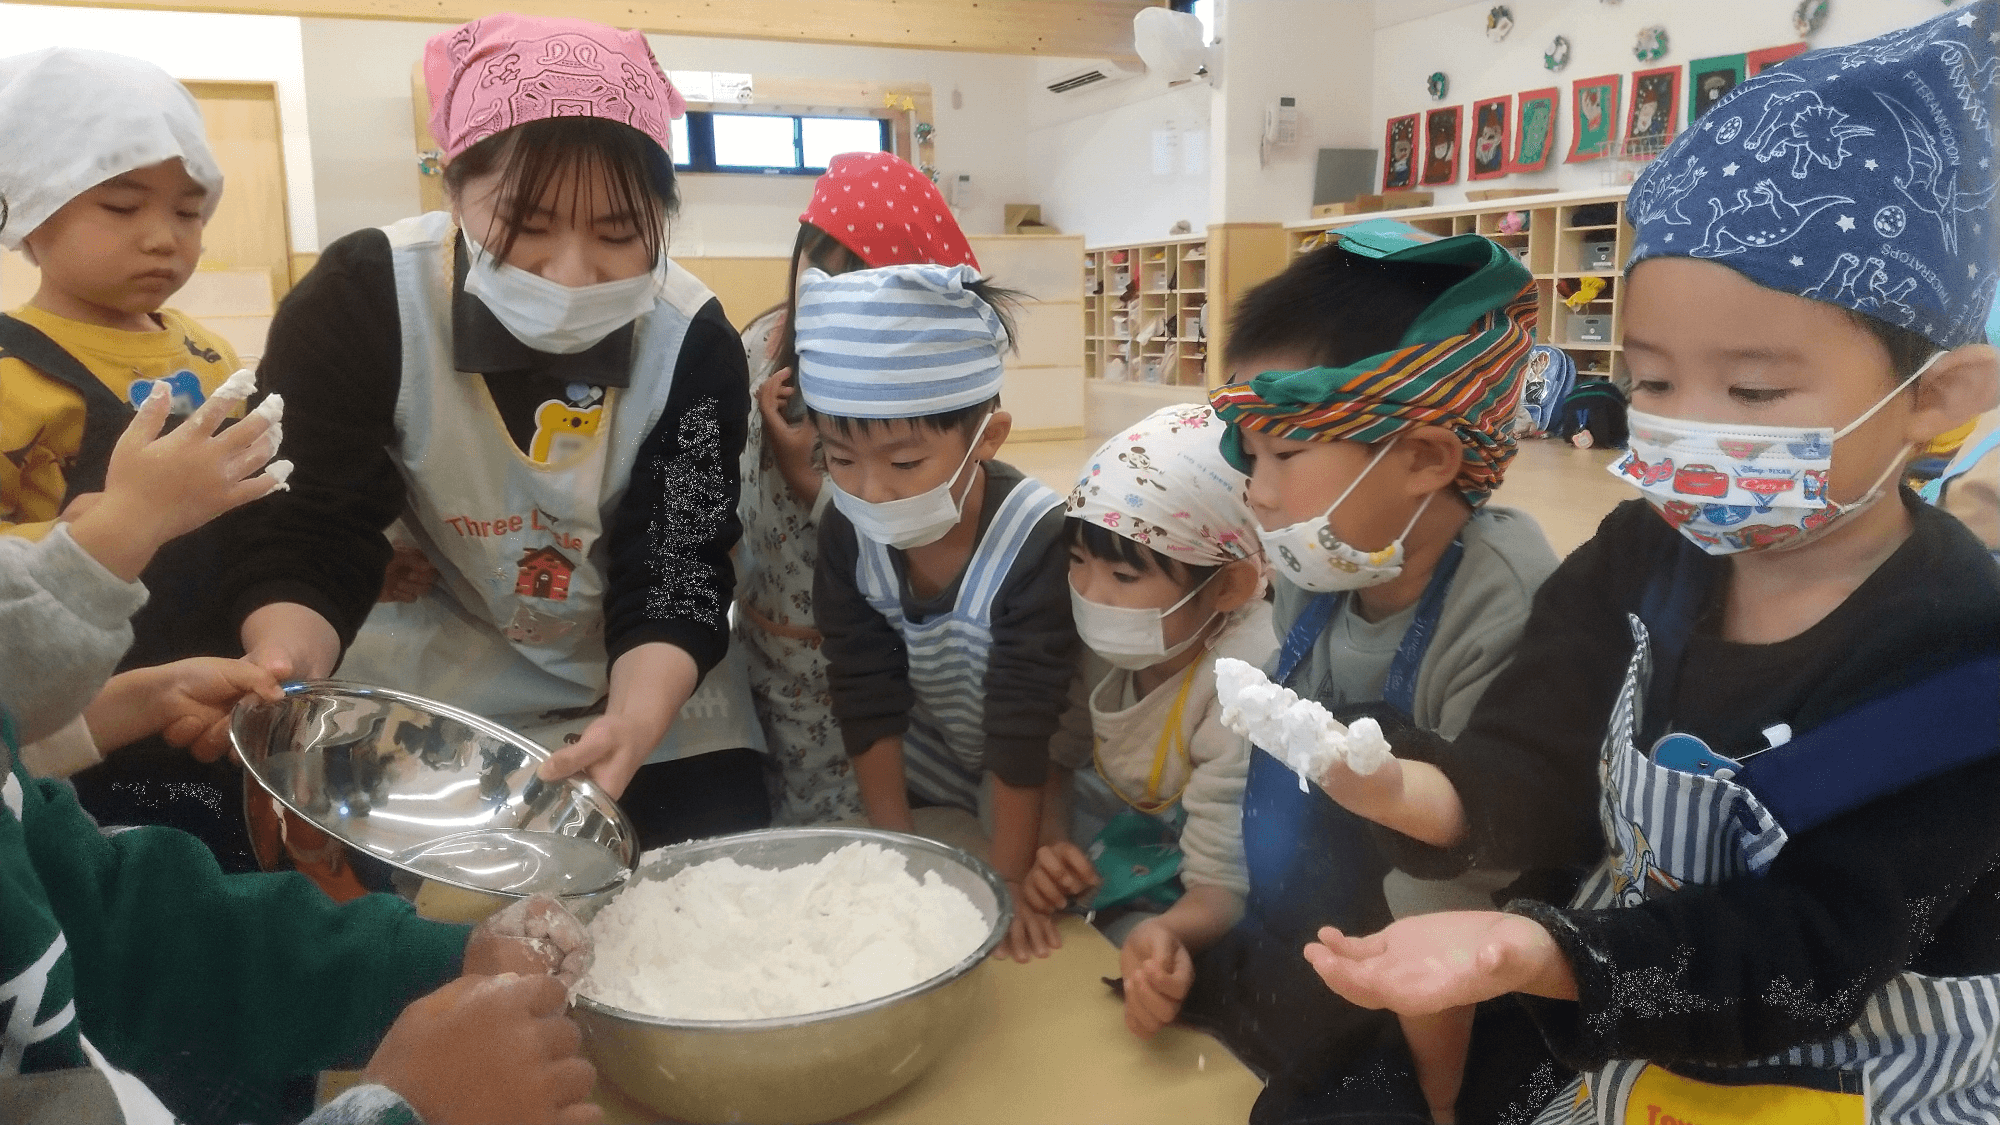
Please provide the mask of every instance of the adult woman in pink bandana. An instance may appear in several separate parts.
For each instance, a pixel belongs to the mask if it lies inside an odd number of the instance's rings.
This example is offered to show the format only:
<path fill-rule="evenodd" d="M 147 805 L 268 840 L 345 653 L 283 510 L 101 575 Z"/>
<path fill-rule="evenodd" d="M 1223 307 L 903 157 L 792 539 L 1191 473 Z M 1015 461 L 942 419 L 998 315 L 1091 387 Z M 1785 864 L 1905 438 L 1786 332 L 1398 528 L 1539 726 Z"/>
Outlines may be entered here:
<path fill-rule="evenodd" d="M 249 656 L 286 678 L 328 675 L 392 685 L 487 715 L 558 749 L 542 775 L 584 774 L 624 801 L 646 845 L 766 823 L 759 741 L 740 675 L 711 677 L 695 707 L 683 708 L 727 652 L 740 454 L 749 405 L 744 354 L 714 295 L 665 255 L 667 222 L 677 203 L 668 125 L 685 107 L 640 34 L 576 20 L 499 14 L 432 38 L 423 58 L 450 209 L 351 234 L 332 244 L 278 312 L 262 367 L 263 389 L 285 394 L 293 491 L 242 522 L 242 549 L 223 575 Z M 439 577 L 414 601 L 373 606 L 391 550 L 383 531 L 396 519 Z"/>

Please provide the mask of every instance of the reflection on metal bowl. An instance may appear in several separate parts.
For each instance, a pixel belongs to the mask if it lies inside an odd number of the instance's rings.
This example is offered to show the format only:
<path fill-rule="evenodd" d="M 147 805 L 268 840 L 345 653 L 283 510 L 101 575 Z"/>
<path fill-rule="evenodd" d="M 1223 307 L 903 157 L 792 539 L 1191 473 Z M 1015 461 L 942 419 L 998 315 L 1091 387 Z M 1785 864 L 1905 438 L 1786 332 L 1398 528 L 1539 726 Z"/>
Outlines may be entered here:
<path fill-rule="evenodd" d="M 585 1032 L 586 1051 L 600 1071 L 628 1095 L 661 1113 L 699 1125 L 809 1125 L 845 1117 L 886 1099 L 913 1081 L 950 1047 L 978 1014 L 985 986 L 985 963 L 1012 923 L 1012 907 L 1004 882 L 988 865 L 957 849 L 914 836 L 866 829 L 802 828 L 766 830 L 680 845 L 649 853 L 633 879 L 662 881 L 685 867 L 722 858 L 772 870 L 808 864 L 853 842 L 873 842 L 903 857 L 910 874 L 921 881 L 929 871 L 968 896 L 990 925 L 986 941 L 952 968 L 912 988 L 869 1002 L 806 1016 L 744 1021 L 664 1020 L 616 1008 L 580 995 L 573 1013 Z"/>
<path fill-rule="evenodd" d="M 637 858 L 636 834 L 612 798 L 585 779 L 542 782 L 534 772 L 549 753 L 534 741 L 483 718 L 406 692 L 335 681 L 309 681 L 286 685 L 284 699 L 272 704 L 247 696 L 232 714 L 231 737 L 247 770 L 277 801 L 350 846 L 433 883 L 489 897 L 491 906 L 541 890 L 563 896 L 573 909 L 609 896 L 622 886 Z"/>

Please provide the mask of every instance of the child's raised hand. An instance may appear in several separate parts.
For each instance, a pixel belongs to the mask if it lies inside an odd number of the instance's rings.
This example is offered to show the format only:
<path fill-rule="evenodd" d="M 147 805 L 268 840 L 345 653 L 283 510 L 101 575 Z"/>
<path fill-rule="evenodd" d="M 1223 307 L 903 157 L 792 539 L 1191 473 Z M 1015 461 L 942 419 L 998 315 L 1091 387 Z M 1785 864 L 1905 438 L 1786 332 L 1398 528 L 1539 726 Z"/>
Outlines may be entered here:
<path fill-rule="evenodd" d="M 509 974 L 497 977 L 464 976 L 409 1005 L 392 1025 L 364 1072 L 364 1080 L 396 1091 L 428 1125 L 589 1125 L 602 1119 L 602 1110 L 588 1100 L 595 1081 L 594 1067 L 580 1055 L 581 1031 L 564 1014 L 568 991 L 553 976 Z"/>
<path fill-rule="evenodd" d="M 1038 848 L 1034 863 L 1022 884 L 1022 898 L 1030 908 L 1043 914 L 1053 914 L 1063 909 L 1069 902 L 1097 889 L 1103 883 L 1090 858 L 1077 846 L 1066 840 Z"/>
<path fill-rule="evenodd" d="M 1145 920 L 1131 931 L 1120 951 L 1121 974 L 1124 982 L 1125 1018 L 1129 1030 L 1142 1039 L 1149 1039 L 1175 1019 L 1193 983 L 1194 974 L 1190 951 L 1174 930 L 1154 919 Z"/>
<path fill-rule="evenodd" d="M 1559 949 L 1542 925 L 1522 916 L 1489 911 L 1455 911 L 1408 917 L 1367 938 L 1351 938 L 1332 927 L 1321 928 L 1318 941 L 1305 947 L 1304 955 L 1331 990 L 1359 1006 L 1421 1017 L 1518 991 L 1559 998 L 1575 998 L 1575 982 Z"/>
<path fill-rule="evenodd" d="M 820 479 L 813 463 L 813 453 L 818 434 L 809 420 L 791 421 L 784 414 L 785 406 L 798 391 L 791 384 L 791 370 L 787 369 L 773 373 L 758 389 L 756 397 L 764 425 L 765 438 L 780 474 L 800 502 L 809 505 L 816 500 Z"/>
<path fill-rule="evenodd" d="M 215 393 L 172 433 L 162 434 L 173 395 L 157 381 L 111 453 L 101 498 L 88 506 L 78 506 L 70 528 L 77 542 L 115 574 L 132 581 L 163 544 L 280 487 L 290 465 L 278 461 L 269 474 L 261 472 L 276 453 L 272 414 L 261 409 L 220 434 L 217 429 L 242 398 Z"/>

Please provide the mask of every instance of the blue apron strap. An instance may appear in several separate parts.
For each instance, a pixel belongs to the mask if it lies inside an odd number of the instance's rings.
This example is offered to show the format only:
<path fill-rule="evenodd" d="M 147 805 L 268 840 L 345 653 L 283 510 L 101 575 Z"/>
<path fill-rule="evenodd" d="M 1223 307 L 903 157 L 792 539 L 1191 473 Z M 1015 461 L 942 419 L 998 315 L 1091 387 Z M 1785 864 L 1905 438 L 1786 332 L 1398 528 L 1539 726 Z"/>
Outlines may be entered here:
<path fill-rule="evenodd" d="M 1787 832 L 1795 835 L 1888 794 L 2000 752 L 2000 655 L 1989 655 L 1953 667 L 1909 687 L 1847 711 L 1776 748 L 1760 752 L 1746 762 L 1739 782 L 1751 790 Z"/>
<path fill-rule="evenodd" d="M 1422 662 L 1436 634 L 1438 623 L 1449 588 L 1464 554 L 1462 542 L 1454 539 L 1436 565 L 1418 604 L 1413 620 L 1407 628 L 1392 662 L 1383 687 L 1383 700 L 1407 717 L 1415 718 L 1415 687 Z"/>
<path fill-rule="evenodd" d="M 1951 480 L 1965 473 L 1986 456 L 2000 446 L 2000 429 L 1996 429 L 1970 450 L 1961 452 L 1943 474 L 1926 484 L 1919 492 L 1922 499 L 1933 505 L 1939 503 L 1945 485 Z"/>
<path fill-rule="evenodd" d="M 1317 595 L 1308 602 L 1293 625 L 1282 645 L 1274 682 L 1285 684 L 1331 620 L 1334 613 L 1343 603 L 1345 595 L 1337 593 L 1323 593 Z"/>

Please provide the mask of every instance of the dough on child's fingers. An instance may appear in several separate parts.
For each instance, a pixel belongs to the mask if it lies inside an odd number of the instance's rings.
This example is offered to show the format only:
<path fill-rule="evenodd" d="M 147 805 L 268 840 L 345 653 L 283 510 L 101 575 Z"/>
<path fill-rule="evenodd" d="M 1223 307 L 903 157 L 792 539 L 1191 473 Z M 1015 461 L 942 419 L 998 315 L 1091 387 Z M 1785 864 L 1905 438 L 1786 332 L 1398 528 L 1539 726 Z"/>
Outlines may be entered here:
<path fill-rule="evenodd" d="M 268 478 L 274 482 L 272 491 L 289 491 L 288 479 L 292 472 L 294 467 L 293 463 L 288 460 L 281 459 L 271 461 L 265 466 L 261 478 Z"/>
<path fill-rule="evenodd" d="M 223 399 L 246 400 L 256 391 L 256 380 L 254 372 L 247 368 L 240 368 L 210 393 L 210 399 Z"/>
<path fill-rule="evenodd" d="M 1309 780 L 1322 778 L 1337 761 L 1360 774 L 1372 774 L 1386 762 L 1391 753 L 1376 721 L 1360 718 L 1351 729 L 1338 722 L 1318 701 L 1299 698 L 1295 693 L 1269 680 L 1258 668 L 1240 660 L 1221 658 L 1216 663 L 1217 690 L 1223 724 L 1279 759 L 1298 774 L 1302 791 Z"/>

